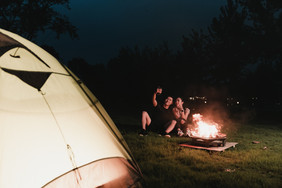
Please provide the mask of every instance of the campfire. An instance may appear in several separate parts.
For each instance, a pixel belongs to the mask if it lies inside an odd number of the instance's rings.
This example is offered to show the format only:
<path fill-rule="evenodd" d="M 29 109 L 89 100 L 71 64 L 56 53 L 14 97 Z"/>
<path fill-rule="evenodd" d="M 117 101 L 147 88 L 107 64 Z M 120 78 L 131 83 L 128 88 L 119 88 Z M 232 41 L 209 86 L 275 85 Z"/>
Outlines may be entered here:
<path fill-rule="evenodd" d="M 196 145 L 203 145 L 207 147 L 214 146 L 225 146 L 226 135 L 220 132 L 221 128 L 221 126 L 213 121 L 205 120 L 201 114 L 193 114 L 193 126 L 194 127 L 190 128 L 190 136 L 192 139 L 192 143 Z"/>

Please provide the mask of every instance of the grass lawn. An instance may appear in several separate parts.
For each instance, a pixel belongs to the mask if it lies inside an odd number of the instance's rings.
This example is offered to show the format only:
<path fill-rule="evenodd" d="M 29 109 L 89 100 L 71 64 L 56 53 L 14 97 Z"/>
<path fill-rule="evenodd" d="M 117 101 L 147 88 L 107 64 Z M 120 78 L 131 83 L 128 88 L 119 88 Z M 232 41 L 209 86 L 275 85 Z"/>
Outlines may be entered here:
<path fill-rule="evenodd" d="M 138 130 L 141 123 L 133 118 L 124 118 L 118 119 L 113 118 L 119 128 L 130 148 L 143 174 L 145 182 L 145 187 L 179 188 L 183 187 L 232 187 L 236 188 L 241 187 L 264 187 L 275 188 L 282 187 L 282 124 L 236 123 L 230 123 L 222 132 L 227 134 L 227 142 L 238 142 L 235 148 L 230 148 L 222 152 L 211 152 L 179 146 L 180 143 L 192 141 L 190 138 L 176 137 L 169 138 L 161 137 L 156 134 L 152 133 L 144 137 L 138 136 Z M 252 141 L 260 141 L 253 145 Z"/>

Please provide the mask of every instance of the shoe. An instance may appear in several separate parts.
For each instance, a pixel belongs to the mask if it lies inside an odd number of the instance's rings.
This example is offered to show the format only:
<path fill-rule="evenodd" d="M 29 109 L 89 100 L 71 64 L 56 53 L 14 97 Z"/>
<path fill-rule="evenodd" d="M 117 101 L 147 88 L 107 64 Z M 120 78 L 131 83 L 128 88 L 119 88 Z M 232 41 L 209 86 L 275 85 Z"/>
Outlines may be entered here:
<path fill-rule="evenodd" d="M 159 136 L 164 136 L 168 138 L 171 138 L 171 136 L 167 133 L 165 131 L 160 133 L 159 132 Z"/>
<path fill-rule="evenodd" d="M 172 137 L 168 134 L 163 135 L 168 138 L 170 138 Z"/>
<path fill-rule="evenodd" d="M 180 137 L 182 137 L 184 134 L 182 130 L 180 129 L 177 130 L 177 135 Z"/>
<path fill-rule="evenodd" d="M 142 129 L 139 133 L 139 136 L 147 136 L 148 134 L 147 130 Z"/>

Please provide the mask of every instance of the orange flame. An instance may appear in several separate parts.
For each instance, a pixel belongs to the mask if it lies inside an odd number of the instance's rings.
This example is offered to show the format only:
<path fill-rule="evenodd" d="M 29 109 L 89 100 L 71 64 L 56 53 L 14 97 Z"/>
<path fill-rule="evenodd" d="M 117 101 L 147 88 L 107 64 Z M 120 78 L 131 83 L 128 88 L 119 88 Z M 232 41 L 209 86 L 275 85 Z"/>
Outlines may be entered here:
<path fill-rule="evenodd" d="M 218 136 L 220 131 L 220 127 L 217 123 L 213 122 L 207 122 L 203 121 L 203 116 L 200 114 L 193 114 L 193 121 L 196 127 L 195 126 L 195 130 L 191 131 L 191 135 L 203 138 L 214 138 Z"/>

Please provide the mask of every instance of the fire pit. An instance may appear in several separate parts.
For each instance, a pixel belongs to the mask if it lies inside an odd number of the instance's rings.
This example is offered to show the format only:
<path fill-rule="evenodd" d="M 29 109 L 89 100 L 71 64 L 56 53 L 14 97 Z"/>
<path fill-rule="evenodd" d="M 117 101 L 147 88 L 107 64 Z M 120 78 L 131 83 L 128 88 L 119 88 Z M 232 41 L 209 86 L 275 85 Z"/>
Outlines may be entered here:
<path fill-rule="evenodd" d="M 202 138 L 204 137 L 191 136 L 192 140 L 192 145 L 198 145 L 206 147 L 221 147 L 225 146 L 226 142 L 226 136 L 219 136 L 215 138 Z"/>
<path fill-rule="evenodd" d="M 226 135 L 219 132 L 221 127 L 216 123 L 209 121 L 205 121 L 203 120 L 203 116 L 200 114 L 194 114 L 193 117 L 193 129 L 190 130 L 190 138 L 192 138 L 192 145 L 198 145 L 206 147 L 221 147 L 225 146 L 226 142 Z"/>

